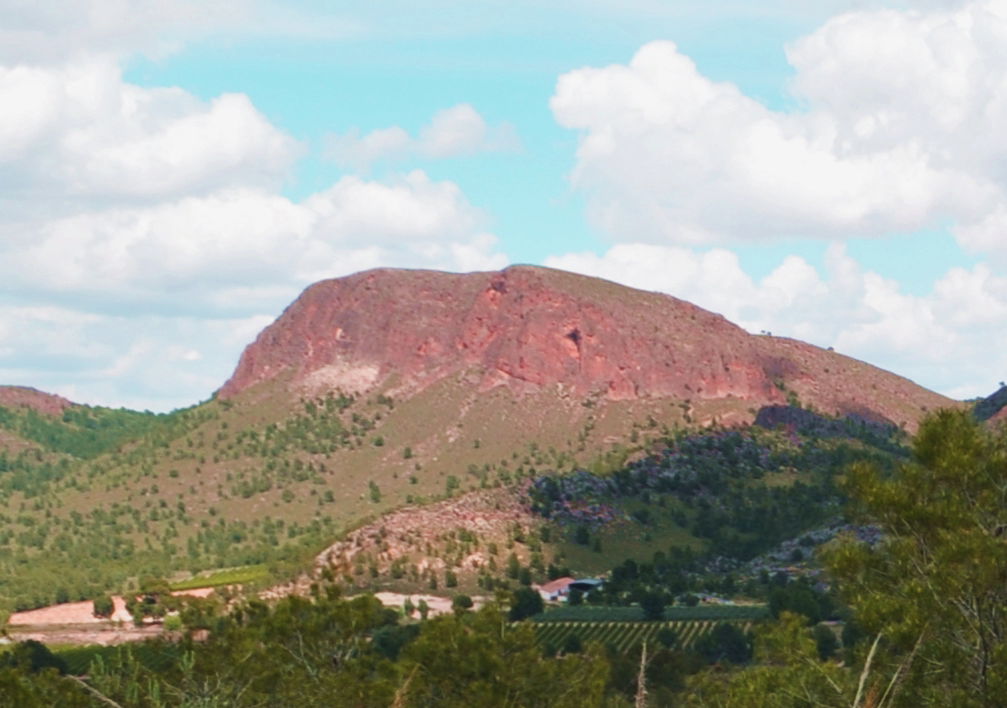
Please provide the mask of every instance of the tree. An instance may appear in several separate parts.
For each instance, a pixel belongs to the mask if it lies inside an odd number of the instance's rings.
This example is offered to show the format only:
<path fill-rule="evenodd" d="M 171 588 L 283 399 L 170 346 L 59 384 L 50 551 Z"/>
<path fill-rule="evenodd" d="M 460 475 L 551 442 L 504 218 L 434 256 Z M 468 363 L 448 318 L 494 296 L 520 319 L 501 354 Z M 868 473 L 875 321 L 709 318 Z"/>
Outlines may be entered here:
<path fill-rule="evenodd" d="M 474 602 L 470 596 L 463 594 L 457 594 L 452 601 L 452 608 L 456 615 L 464 614 L 474 606 Z"/>
<path fill-rule="evenodd" d="M 1007 515 L 1007 450 L 1003 434 L 994 435 L 979 425 L 968 411 L 939 411 L 923 421 L 914 444 L 914 460 L 901 466 L 890 479 L 870 464 L 854 465 L 849 475 L 849 491 L 863 518 L 880 524 L 885 540 L 874 545 L 850 540 L 832 553 L 829 564 L 856 615 L 856 621 L 869 637 L 882 635 L 884 651 L 876 662 L 879 682 L 886 673 L 899 672 L 900 701 L 910 705 L 1000 706 L 1007 691 Z"/>
<path fill-rule="evenodd" d="M 657 641 L 666 649 L 671 649 L 678 641 L 678 634 L 675 630 L 668 627 L 663 627 L 658 632 L 656 636 Z"/>
<path fill-rule="evenodd" d="M 511 606 L 509 612 L 509 618 L 513 623 L 541 613 L 545 607 L 541 596 L 536 590 L 526 587 L 521 587 L 512 594 Z"/>
<path fill-rule="evenodd" d="M 546 658 L 537 640 L 534 628 L 526 624 L 506 627 L 506 618 L 493 604 L 462 618 L 449 615 L 436 618 L 426 625 L 418 638 L 402 651 L 402 673 L 409 679 L 401 684 L 396 705 L 461 707 L 476 706 L 554 706 L 558 708 L 577 708 L 602 705 L 608 673 L 605 661 L 598 651 L 590 648 L 578 654 L 569 654 L 559 659 Z"/>
<path fill-rule="evenodd" d="M 839 647 L 839 642 L 834 631 L 828 626 L 824 624 L 819 624 L 814 627 L 813 636 L 815 640 L 819 658 L 823 661 L 831 659 L 835 654 Z"/>
<path fill-rule="evenodd" d="M 93 616 L 98 617 L 107 618 L 111 617 L 114 612 L 114 603 L 111 597 L 107 595 L 101 595 L 93 600 Z"/>
<path fill-rule="evenodd" d="M 16 667 L 31 674 L 48 669 L 54 669 L 59 673 L 64 675 L 67 671 L 67 665 L 65 661 L 55 655 L 42 643 L 36 640 L 31 639 L 17 643 L 9 652 L 0 656 L 0 666 Z"/>
<path fill-rule="evenodd" d="M 647 592 L 640 598 L 640 606 L 643 612 L 644 619 L 648 621 L 663 621 L 666 602 L 665 596 L 659 592 Z"/>
<path fill-rule="evenodd" d="M 569 633 L 566 637 L 563 643 L 562 650 L 563 654 L 576 654 L 583 651 L 583 645 L 579 636 L 575 633 Z"/>
<path fill-rule="evenodd" d="M 752 657 L 752 649 L 750 641 L 743 631 L 733 624 L 725 622 L 716 623 L 714 629 L 702 637 L 695 643 L 695 650 L 708 661 L 712 663 L 726 661 L 736 664 L 744 663 Z"/>
<path fill-rule="evenodd" d="M 755 641 L 755 664 L 744 670 L 724 675 L 718 672 L 702 672 L 689 681 L 684 705 L 698 707 L 739 708 L 768 705 L 767 700 L 771 696 L 773 708 L 806 708 L 810 706 L 837 708 L 861 707 L 878 703 L 855 702 L 858 675 L 834 663 L 819 663 L 816 645 L 804 617 L 784 612 L 778 621 L 765 624 L 758 629 Z"/>

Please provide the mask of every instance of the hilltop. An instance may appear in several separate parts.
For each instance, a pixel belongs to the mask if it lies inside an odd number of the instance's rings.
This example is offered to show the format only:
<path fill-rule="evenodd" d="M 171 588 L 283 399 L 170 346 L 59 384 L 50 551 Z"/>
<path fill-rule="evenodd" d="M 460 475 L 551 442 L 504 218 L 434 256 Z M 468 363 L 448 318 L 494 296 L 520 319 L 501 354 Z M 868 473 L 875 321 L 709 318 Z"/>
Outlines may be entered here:
<path fill-rule="evenodd" d="M 668 295 L 640 291 L 595 278 L 540 267 L 514 266 L 499 272 L 462 274 L 382 269 L 313 284 L 246 349 L 234 374 L 218 393 L 222 399 L 233 399 L 265 383 L 282 380 L 287 391 L 298 396 L 321 394 L 336 389 L 352 393 L 383 389 L 387 395 L 405 399 L 452 377 L 462 377 L 472 390 L 480 393 L 503 387 L 516 397 L 552 390 L 571 399 L 616 401 L 667 399 L 688 402 L 705 409 L 712 400 L 726 403 L 720 422 L 752 422 L 749 409 L 796 399 L 832 415 L 856 414 L 913 428 L 924 411 L 953 403 L 903 378 L 839 354 L 791 339 L 749 334 L 725 318 Z"/>

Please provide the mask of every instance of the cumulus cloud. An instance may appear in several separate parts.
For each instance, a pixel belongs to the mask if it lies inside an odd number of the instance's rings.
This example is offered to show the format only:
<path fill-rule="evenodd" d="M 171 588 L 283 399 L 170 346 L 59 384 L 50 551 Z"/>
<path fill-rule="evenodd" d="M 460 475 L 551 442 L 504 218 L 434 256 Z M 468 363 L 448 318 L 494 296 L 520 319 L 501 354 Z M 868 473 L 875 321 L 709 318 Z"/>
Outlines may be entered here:
<path fill-rule="evenodd" d="M 654 42 L 640 49 L 629 64 L 580 69 L 561 76 L 550 104 L 558 123 L 581 134 L 571 183 L 586 194 L 592 219 L 615 239 L 702 246 L 783 237 L 843 238 L 853 235 L 873 236 L 910 231 L 951 221 L 962 244 L 976 250 L 1005 250 L 998 236 L 1007 218 L 1007 142 L 1000 127 L 1007 119 L 1007 7 L 1001 0 L 985 0 L 954 8 L 925 11 L 874 10 L 842 14 L 787 49 L 795 73 L 793 92 L 804 103 L 800 111 L 776 112 L 746 96 L 733 84 L 710 81 L 670 42 Z"/>
<path fill-rule="evenodd" d="M 143 88 L 123 81 L 118 65 L 106 60 L 95 58 L 58 67 L 0 66 L 0 94 L 5 110 L 0 113 L 0 174 L 8 213 L 20 204 L 36 211 L 40 200 L 59 203 L 107 200 L 162 198 L 209 191 L 224 186 L 277 186 L 301 150 L 295 141 L 270 123 L 243 94 L 225 94 L 206 102 L 178 88 Z"/>
<path fill-rule="evenodd" d="M 237 188 L 153 205 L 92 211 L 49 221 L 6 242 L 17 247 L 0 246 L 0 271 L 7 288 L 50 296 L 67 295 L 110 304 L 125 300 L 151 308 L 193 312 L 216 310 L 246 314 L 280 307 L 309 282 L 376 266 L 433 267 L 462 270 L 499 267 L 507 261 L 496 249 L 496 238 L 482 230 L 483 214 L 467 202 L 457 186 L 449 182 L 435 182 L 419 170 L 382 183 L 346 176 L 331 187 L 300 202 L 260 190 Z"/>
<path fill-rule="evenodd" d="M 86 402 L 165 409 L 202 399 L 225 381 L 243 346 L 310 282 L 377 266 L 428 267 L 455 270 L 500 268 L 507 260 L 486 228 L 486 215 L 469 203 L 457 185 L 415 171 L 376 181 L 349 176 L 299 201 L 279 191 L 302 147 L 272 123 L 242 94 L 224 94 L 206 101 L 178 88 L 144 88 L 124 81 L 117 61 L 88 54 L 72 62 L 0 67 L 0 234 L 0 382 L 38 385 Z M 419 139 L 430 154 L 447 154 L 477 140 L 463 110 L 437 118 Z"/>
<path fill-rule="evenodd" d="M 795 337 L 884 367 L 953 397 L 987 395 L 996 385 L 986 372 L 1007 370 L 1007 334 L 1000 325 L 1007 316 L 1007 278 L 996 275 L 986 265 L 951 269 L 935 283 L 929 294 L 917 296 L 904 293 L 896 282 L 864 269 L 838 243 L 828 247 L 824 274 L 798 256 L 789 256 L 761 280 L 752 279 L 742 268 L 735 253 L 726 249 L 694 250 L 688 248 L 635 243 L 614 245 L 605 254 L 571 253 L 547 258 L 546 265 L 617 281 L 630 286 L 667 293 L 720 313 L 752 332 L 768 331 L 778 335 Z"/>
<path fill-rule="evenodd" d="M 0 347 L 0 382 L 33 385 L 82 403 L 139 409 L 167 410 L 191 405 L 211 394 L 231 372 L 242 349 L 272 318 L 266 314 L 240 318 L 226 318 L 98 315 L 54 306 L 0 306 L 0 332 L 5 346 Z"/>
<path fill-rule="evenodd" d="M 440 159 L 484 152 L 516 149 L 519 143 L 516 133 L 508 123 L 490 127 L 483 117 L 470 104 L 459 104 L 435 113 L 430 122 L 422 127 L 416 138 L 397 126 L 373 131 L 363 135 L 356 129 L 344 134 L 329 135 L 326 139 L 326 155 L 339 165 L 356 169 L 366 169 L 375 162 L 398 160 L 416 157 L 428 159 Z"/>

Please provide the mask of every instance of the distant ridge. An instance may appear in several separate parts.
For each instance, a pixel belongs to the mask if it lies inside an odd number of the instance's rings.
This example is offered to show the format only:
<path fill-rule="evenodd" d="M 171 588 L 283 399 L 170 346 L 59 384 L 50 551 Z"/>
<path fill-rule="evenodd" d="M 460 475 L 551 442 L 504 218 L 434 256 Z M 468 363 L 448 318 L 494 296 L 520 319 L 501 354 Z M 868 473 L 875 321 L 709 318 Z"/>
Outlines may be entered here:
<path fill-rule="evenodd" d="M 73 405 L 72 402 L 60 396 L 43 392 L 31 387 L 15 386 L 0 386 L 0 406 L 10 408 L 26 408 L 41 413 L 54 416 L 59 415 L 67 408 Z"/>

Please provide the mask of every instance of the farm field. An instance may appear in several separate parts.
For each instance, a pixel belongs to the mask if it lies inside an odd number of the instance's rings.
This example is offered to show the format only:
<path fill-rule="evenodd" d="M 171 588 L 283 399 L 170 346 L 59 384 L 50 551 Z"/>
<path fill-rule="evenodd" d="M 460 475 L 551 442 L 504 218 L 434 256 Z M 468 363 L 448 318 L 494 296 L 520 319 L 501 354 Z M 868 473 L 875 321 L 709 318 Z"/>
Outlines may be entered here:
<path fill-rule="evenodd" d="M 664 613 L 664 622 L 729 621 L 757 621 L 770 617 L 767 605 L 753 604 L 751 605 L 698 605 L 693 607 L 683 606 L 666 607 Z M 579 606 L 567 606 L 551 609 L 535 618 L 537 623 L 566 622 L 640 622 L 644 620 L 642 610 L 638 607 L 600 606 L 581 605 Z"/>
<path fill-rule="evenodd" d="M 269 570 L 267 566 L 260 564 L 203 573 L 188 579 L 170 584 L 171 591 L 180 591 L 234 585 L 242 585 L 267 580 L 269 576 Z"/>
<path fill-rule="evenodd" d="M 689 650 L 699 638 L 711 631 L 721 621 L 704 620 L 696 621 L 637 622 L 631 621 L 561 621 L 537 623 L 535 632 L 542 646 L 561 647 L 573 634 L 583 642 L 596 642 L 610 646 L 619 653 L 624 653 L 646 642 L 654 647 L 658 642 L 658 634 L 664 629 L 670 629 L 675 633 L 676 641 L 672 648 Z M 744 620 L 736 621 L 728 620 L 747 633 L 751 628 L 754 622 Z"/>
<path fill-rule="evenodd" d="M 735 625 L 747 633 L 755 623 L 770 616 L 766 605 L 719 605 L 665 608 L 664 621 L 645 621 L 640 607 L 580 606 L 554 608 L 535 618 L 537 636 L 542 646 L 561 648 L 571 636 L 575 636 L 582 642 L 594 641 L 612 647 L 616 652 L 625 653 L 644 643 L 655 645 L 662 630 L 669 629 L 674 632 L 676 640 L 673 648 L 687 650 L 718 624 L 727 622 Z"/>

